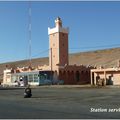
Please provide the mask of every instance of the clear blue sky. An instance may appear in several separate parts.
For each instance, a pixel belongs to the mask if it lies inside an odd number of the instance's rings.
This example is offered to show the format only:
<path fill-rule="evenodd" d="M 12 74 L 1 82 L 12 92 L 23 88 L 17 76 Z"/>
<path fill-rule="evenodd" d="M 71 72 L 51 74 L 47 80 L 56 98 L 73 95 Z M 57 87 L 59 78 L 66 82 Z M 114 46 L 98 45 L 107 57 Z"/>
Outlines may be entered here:
<path fill-rule="evenodd" d="M 48 49 L 49 45 L 48 32 L 48 27 L 54 27 L 54 21 L 57 16 L 60 16 L 63 22 L 63 26 L 68 27 L 70 28 L 69 39 L 69 51 L 70 53 L 75 52 L 90 51 L 88 50 L 102 49 L 112 47 L 119 47 L 120 45 L 120 2 L 97 2 L 99 1 L 93 2 L 80 2 L 82 1 L 74 2 L 67 2 L 63 1 L 59 2 L 45 2 L 39 1 L 35 2 L 33 1 L 31 7 L 32 5 L 32 52 L 31 56 L 36 57 L 41 57 L 48 56 L 48 52 L 43 52 Z M 15 2 L 2 2 L 1 0 L 0 5 L 0 63 L 11 61 L 15 61 L 29 58 L 28 45 L 28 34 L 28 23 L 29 25 L 28 18 L 28 2 L 23 1 Z"/>

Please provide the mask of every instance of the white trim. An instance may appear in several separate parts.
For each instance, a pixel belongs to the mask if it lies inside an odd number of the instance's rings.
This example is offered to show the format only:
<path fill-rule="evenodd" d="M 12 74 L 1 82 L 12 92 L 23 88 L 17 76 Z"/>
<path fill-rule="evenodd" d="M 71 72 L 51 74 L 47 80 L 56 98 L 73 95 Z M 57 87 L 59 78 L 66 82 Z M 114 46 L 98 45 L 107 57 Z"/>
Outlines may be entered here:
<path fill-rule="evenodd" d="M 58 32 L 67 33 L 69 33 L 69 28 L 68 27 L 66 28 L 59 27 L 51 28 L 48 27 L 48 35 Z"/>
<path fill-rule="evenodd" d="M 39 82 L 28 82 L 28 84 L 33 85 L 39 85 Z"/>

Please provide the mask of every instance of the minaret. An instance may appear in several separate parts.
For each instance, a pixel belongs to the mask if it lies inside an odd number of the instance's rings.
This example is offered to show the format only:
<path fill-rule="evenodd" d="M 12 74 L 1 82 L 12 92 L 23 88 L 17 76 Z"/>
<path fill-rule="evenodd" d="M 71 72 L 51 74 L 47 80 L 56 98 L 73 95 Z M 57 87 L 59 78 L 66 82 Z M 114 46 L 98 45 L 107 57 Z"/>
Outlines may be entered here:
<path fill-rule="evenodd" d="M 55 26 L 59 28 L 60 27 L 62 27 L 62 22 L 60 18 L 58 17 L 55 21 Z"/>
<path fill-rule="evenodd" d="M 56 70 L 58 66 L 63 66 L 68 65 L 68 35 L 69 31 L 68 33 L 68 28 L 63 28 L 62 25 L 62 21 L 60 17 L 57 17 L 55 21 L 55 27 L 53 28 L 48 28 L 49 42 L 49 50 L 50 48 L 49 57 L 49 65 L 50 65 L 52 70 Z"/>

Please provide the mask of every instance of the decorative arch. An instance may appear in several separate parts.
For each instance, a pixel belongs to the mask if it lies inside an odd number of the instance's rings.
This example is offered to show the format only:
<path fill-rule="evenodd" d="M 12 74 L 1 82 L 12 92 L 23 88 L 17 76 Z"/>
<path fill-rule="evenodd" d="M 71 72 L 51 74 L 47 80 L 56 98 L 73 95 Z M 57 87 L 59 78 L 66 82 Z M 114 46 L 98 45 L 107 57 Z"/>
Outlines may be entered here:
<path fill-rule="evenodd" d="M 63 75 L 66 75 L 66 71 L 63 71 Z"/>
<path fill-rule="evenodd" d="M 76 71 L 75 75 L 77 83 L 78 81 L 79 83 L 80 78 L 80 74 L 79 71 Z"/>
<path fill-rule="evenodd" d="M 67 73 L 69 74 L 70 72 L 68 69 Z"/>
<path fill-rule="evenodd" d="M 63 74 L 63 73 L 60 69 L 59 74 L 59 80 L 62 80 Z"/>
<path fill-rule="evenodd" d="M 65 84 L 66 84 L 66 71 L 64 69 L 62 76 L 63 79 Z"/>
<path fill-rule="evenodd" d="M 84 74 L 84 71 L 81 71 L 81 74 Z"/>

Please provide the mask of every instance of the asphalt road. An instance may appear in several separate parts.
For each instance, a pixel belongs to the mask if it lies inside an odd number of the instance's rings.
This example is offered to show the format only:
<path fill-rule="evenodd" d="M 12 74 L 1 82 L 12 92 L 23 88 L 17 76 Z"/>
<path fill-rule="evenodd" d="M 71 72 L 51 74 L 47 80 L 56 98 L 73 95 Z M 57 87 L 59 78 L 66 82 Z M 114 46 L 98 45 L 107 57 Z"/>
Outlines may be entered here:
<path fill-rule="evenodd" d="M 32 119 L 87 119 L 102 119 L 111 119 L 119 119 L 120 117 L 120 88 L 92 88 L 87 87 L 69 88 L 61 88 L 53 87 L 55 88 L 47 87 L 40 87 L 38 88 L 33 88 L 32 91 L 33 95 L 32 98 L 23 98 L 23 95 L 24 89 L 14 89 L 0 90 L 0 119 L 27 119 L 25 118 Z M 107 112 L 101 110 L 105 109 L 107 110 Z M 94 109 L 97 111 L 90 111 Z M 114 109 L 113 111 L 111 110 Z"/>

